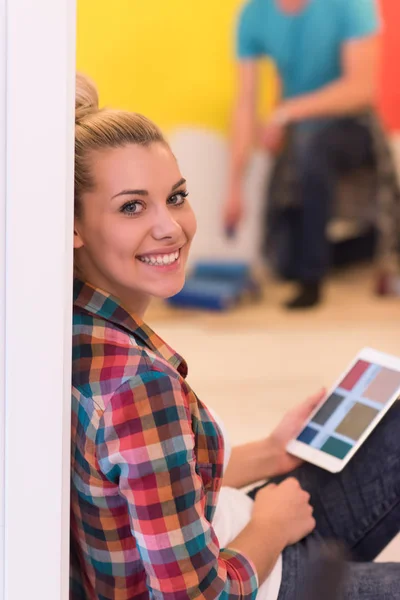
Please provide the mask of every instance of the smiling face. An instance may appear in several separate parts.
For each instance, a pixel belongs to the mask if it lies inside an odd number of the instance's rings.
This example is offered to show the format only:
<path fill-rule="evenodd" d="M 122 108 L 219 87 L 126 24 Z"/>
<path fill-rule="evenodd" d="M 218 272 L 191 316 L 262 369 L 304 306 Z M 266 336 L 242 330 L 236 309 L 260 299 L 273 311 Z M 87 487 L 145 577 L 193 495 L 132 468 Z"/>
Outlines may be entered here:
<path fill-rule="evenodd" d="M 151 297 L 167 298 L 177 293 L 183 287 L 185 279 L 185 268 L 191 243 L 196 230 L 196 219 L 187 199 L 187 188 L 175 158 L 166 144 L 155 142 L 146 146 L 131 144 L 121 147 L 97 152 L 91 156 L 91 172 L 95 184 L 92 190 L 83 194 L 80 214 L 75 219 L 74 245 L 75 249 L 75 264 L 88 282 L 118 297 L 126 308 L 142 316 Z"/>

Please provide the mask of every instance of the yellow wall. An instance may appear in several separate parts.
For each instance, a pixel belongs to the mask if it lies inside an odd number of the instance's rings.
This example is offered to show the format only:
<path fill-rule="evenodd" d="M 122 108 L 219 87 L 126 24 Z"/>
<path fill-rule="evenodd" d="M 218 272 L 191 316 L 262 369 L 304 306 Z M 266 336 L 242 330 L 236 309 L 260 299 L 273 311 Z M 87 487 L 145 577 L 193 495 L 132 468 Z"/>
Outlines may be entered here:
<path fill-rule="evenodd" d="M 145 113 L 167 131 L 183 125 L 200 126 L 223 132 L 228 130 L 235 80 L 234 59 L 234 31 L 237 12 L 243 0 L 112 0 L 78 0 L 77 68 L 91 76 L 98 83 L 101 103 Z M 264 113 L 268 110 L 273 97 L 272 70 L 267 64 L 261 101 Z"/>

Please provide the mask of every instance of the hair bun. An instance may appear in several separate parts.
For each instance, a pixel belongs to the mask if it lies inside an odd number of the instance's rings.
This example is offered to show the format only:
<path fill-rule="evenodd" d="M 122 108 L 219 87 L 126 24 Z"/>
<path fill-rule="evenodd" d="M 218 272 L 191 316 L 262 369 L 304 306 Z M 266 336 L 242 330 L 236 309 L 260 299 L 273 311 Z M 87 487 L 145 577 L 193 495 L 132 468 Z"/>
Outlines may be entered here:
<path fill-rule="evenodd" d="M 79 124 L 84 118 L 90 114 L 96 113 L 99 109 L 99 99 L 97 89 L 95 85 L 90 78 L 80 73 L 76 73 L 76 85 L 75 108 L 75 123 Z"/>

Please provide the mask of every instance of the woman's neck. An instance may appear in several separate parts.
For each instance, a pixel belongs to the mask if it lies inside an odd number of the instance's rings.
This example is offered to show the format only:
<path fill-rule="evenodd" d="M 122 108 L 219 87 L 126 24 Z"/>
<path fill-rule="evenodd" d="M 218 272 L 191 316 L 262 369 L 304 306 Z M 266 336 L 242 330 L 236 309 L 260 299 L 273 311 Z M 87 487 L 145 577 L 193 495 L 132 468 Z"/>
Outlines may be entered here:
<path fill-rule="evenodd" d="M 86 276 L 81 272 L 77 271 L 76 275 L 78 278 L 95 288 L 98 288 L 116 298 L 124 309 L 132 315 L 138 317 L 143 320 L 147 310 L 151 301 L 151 296 L 147 294 L 138 292 L 134 290 L 128 289 L 122 286 L 115 285 L 111 285 L 110 282 L 104 280 L 100 277 Z"/>

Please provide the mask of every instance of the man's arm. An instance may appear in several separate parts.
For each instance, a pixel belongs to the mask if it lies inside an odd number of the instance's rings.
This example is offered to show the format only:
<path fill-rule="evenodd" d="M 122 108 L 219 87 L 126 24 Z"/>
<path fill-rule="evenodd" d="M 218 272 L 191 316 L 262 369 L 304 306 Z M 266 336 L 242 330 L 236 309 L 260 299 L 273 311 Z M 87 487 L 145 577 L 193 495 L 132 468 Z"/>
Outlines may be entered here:
<path fill-rule="evenodd" d="M 359 39 L 350 40 L 344 43 L 342 53 L 342 68 L 343 74 L 340 79 L 315 92 L 287 100 L 279 108 L 272 119 L 282 123 L 295 122 L 307 119 L 331 116 L 342 116 L 355 113 L 361 110 L 374 105 L 376 100 L 380 51 L 380 35 L 374 35 Z"/>
<path fill-rule="evenodd" d="M 226 230 L 235 229 L 241 218 L 243 209 L 242 188 L 244 175 L 249 159 L 255 136 L 256 126 L 256 106 L 258 87 L 258 65 L 256 60 L 244 60 L 239 62 L 238 77 L 238 89 L 233 113 L 230 152 L 227 194 L 224 210 L 224 223 Z"/>
<path fill-rule="evenodd" d="M 258 65 L 256 60 L 247 60 L 239 62 L 238 77 L 238 88 L 235 105 L 233 111 L 231 141 L 230 174 L 230 183 L 235 185 L 241 180 L 247 165 L 254 140 L 256 120 L 256 108 L 258 85 Z"/>

